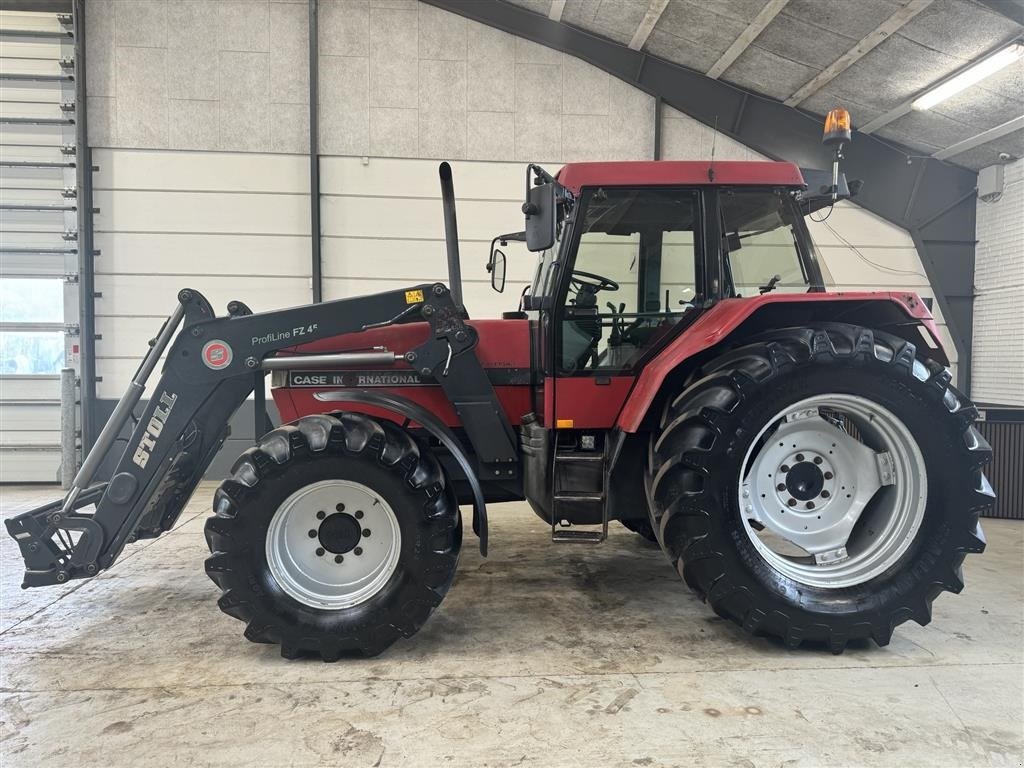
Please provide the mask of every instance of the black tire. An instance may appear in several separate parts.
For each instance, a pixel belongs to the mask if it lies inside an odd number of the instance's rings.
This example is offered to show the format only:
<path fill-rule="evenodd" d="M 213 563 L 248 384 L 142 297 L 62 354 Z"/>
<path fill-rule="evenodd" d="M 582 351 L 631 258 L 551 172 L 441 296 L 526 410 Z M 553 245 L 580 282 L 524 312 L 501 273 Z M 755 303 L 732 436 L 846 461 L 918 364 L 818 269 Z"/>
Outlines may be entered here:
<path fill-rule="evenodd" d="M 632 518 L 630 519 L 621 519 L 620 522 L 625 528 L 639 535 L 643 538 L 651 542 L 657 542 L 657 537 L 649 520 Z"/>
<path fill-rule="evenodd" d="M 806 640 L 841 653 L 849 641 L 869 638 L 886 646 L 895 627 L 910 618 L 924 626 L 931 620 L 931 603 L 944 590 L 959 593 L 964 587 L 961 568 L 966 553 L 983 551 L 985 544 L 978 519 L 981 512 L 991 507 L 994 497 L 981 468 L 992 458 L 989 446 L 973 426 L 978 412 L 950 383 L 950 375 L 942 365 L 916 357 L 915 345 L 891 335 L 847 325 L 829 324 L 820 327 L 776 330 L 713 361 L 665 408 L 660 431 L 652 440 L 647 481 L 652 522 L 662 547 L 687 584 L 719 614 L 754 634 L 779 638 L 794 649 Z M 812 588 L 791 579 L 771 567 L 756 551 L 744 528 L 736 490 L 746 453 L 758 432 L 781 408 L 822 392 L 852 393 L 875 401 L 898 414 L 921 448 L 928 476 L 927 506 L 915 538 L 896 564 L 869 581 L 841 589 Z"/>
<path fill-rule="evenodd" d="M 349 655 L 376 656 L 400 638 L 414 635 L 447 593 L 454 577 L 461 545 L 461 521 L 455 496 L 434 456 L 396 424 L 358 414 L 314 415 L 271 431 L 236 461 L 230 478 L 222 483 L 214 498 L 214 516 L 206 521 L 205 532 L 211 555 L 206 561 L 205 571 L 223 592 L 217 604 L 226 613 L 246 623 L 245 637 L 254 642 L 280 644 L 281 655 L 287 658 L 313 655 L 330 662 Z M 306 605 L 285 593 L 271 574 L 266 557 L 266 534 L 271 520 L 282 502 L 297 490 L 319 480 L 350 479 L 373 488 L 393 508 L 401 533 L 400 557 L 394 573 L 381 590 L 362 603 L 339 610 L 323 610 Z"/>

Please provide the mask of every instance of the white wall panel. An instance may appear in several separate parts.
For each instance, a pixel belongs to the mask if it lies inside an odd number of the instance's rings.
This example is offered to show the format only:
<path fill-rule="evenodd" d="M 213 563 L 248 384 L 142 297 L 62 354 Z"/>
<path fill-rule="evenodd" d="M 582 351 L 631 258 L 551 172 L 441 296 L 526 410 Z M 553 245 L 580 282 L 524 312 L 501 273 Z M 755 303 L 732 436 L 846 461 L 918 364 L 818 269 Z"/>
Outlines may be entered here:
<path fill-rule="evenodd" d="M 94 245 L 101 251 L 95 262 L 97 274 L 208 275 L 230 275 L 311 276 L 310 239 L 307 235 L 286 235 L 274 236 L 242 234 L 146 233 L 97 232 Z"/>
<path fill-rule="evenodd" d="M 57 125 L 43 125 L 9 124 L 0 124 L 0 144 L 5 146 L 4 152 L 14 156 L 18 156 L 18 150 L 7 149 L 6 146 L 28 146 L 51 147 L 61 144 L 61 139 L 63 126 Z"/>
<path fill-rule="evenodd" d="M 142 150 L 114 150 L 101 148 L 93 151 L 93 163 L 100 168 L 94 175 L 94 187 L 98 190 L 210 191 L 295 193 L 309 195 L 309 162 L 302 156 L 246 153 Z"/>
<path fill-rule="evenodd" d="M 0 420 L 4 434 L 21 431 L 32 432 L 45 432 L 60 433 L 60 408 L 59 401 L 55 403 L 35 402 L 28 401 L 19 403 L 5 402 L 1 407 Z"/>
<path fill-rule="evenodd" d="M 321 185 L 323 194 L 343 194 L 373 197 L 424 197 L 440 199 L 438 168 L 439 162 L 434 160 L 384 158 L 374 157 L 365 159 L 352 157 L 330 156 L 321 159 Z M 492 200 L 497 199 L 521 203 L 525 186 L 525 164 L 520 162 L 501 162 L 497 159 L 491 162 L 456 161 L 451 163 L 455 190 L 458 199 Z"/>
<path fill-rule="evenodd" d="M 975 279 L 976 292 L 974 322 L 971 395 L 978 402 L 997 405 L 1024 407 L 1024 318 L 1021 308 L 1024 297 L 1024 159 L 1004 167 L 1004 189 L 1001 199 L 991 202 L 977 201 L 977 241 Z"/>
<path fill-rule="evenodd" d="M 332 237 L 323 239 L 324 275 L 328 277 L 359 277 L 374 273 L 373 265 L 386 265 L 386 274 L 414 282 L 443 281 L 447 279 L 446 243 L 442 238 L 426 239 L 387 239 Z M 463 280 L 490 280 L 485 268 L 489 254 L 490 239 L 470 240 L 459 238 Z M 507 257 L 507 279 L 528 280 L 532 277 L 537 257 L 527 251 L 524 244 L 511 242 L 502 248 Z"/>
<path fill-rule="evenodd" d="M 240 194 L 233 192 L 173 192 L 118 190 L 96 190 L 93 203 L 101 210 L 94 218 L 95 229 L 100 232 L 183 232 L 303 235 L 308 232 L 309 214 L 308 196 L 292 194 Z"/>
<path fill-rule="evenodd" d="M 325 236 L 349 236 L 375 238 L 444 238 L 444 227 L 440 200 L 419 198 L 375 198 L 327 196 L 322 201 L 322 231 Z M 458 228 L 460 236 L 470 239 L 488 240 L 509 229 L 517 221 L 521 229 L 522 216 L 515 204 L 507 201 L 488 201 L 460 199 L 458 203 Z"/>
<path fill-rule="evenodd" d="M 63 189 L 64 183 L 63 169 L 57 168 L 28 168 L 10 167 L 5 169 L 0 179 L 0 190 L 5 196 L 10 190 L 33 189 Z M 18 159 L 23 160 L 29 159 L 19 154 Z M 51 156 L 36 159 L 53 160 Z M 7 150 L 3 150 L 6 159 L 8 154 Z"/>
<path fill-rule="evenodd" d="M 199 290 L 222 315 L 226 313 L 225 306 L 231 299 L 240 299 L 256 312 L 308 302 L 310 293 L 309 277 L 228 276 L 177 276 L 169 277 L 150 275 L 96 275 L 96 290 L 104 294 L 96 300 L 96 316 L 141 317 L 168 316 L 174 308 L 178 291 L 185 286 Z"/>
<path fill-rule="evenodd" d="M 97 165 L 95 203 L 101 210 L 95 217 L 97 258 L 96 263 L 96 311 L 98 392 L 100 397 L 118 398 L 164 318 L 174 309 L 178 291 L 187 286 L 203 292 L 219 314 L 226 314 L 226 302 L 238 298 L 257 312 L 306 303 L 311 299 L 308 176 L 308 166 L 303 158 L 288 155 L 100 149 L 93 156 Z"/>
<path fill-rule="evenodd" d="M 29 401 L 60 401 L 60 383 L 59 376 L 26 376 L 8 376 L 0 377 L 0 399 L 6 400 Z"/>
<path fill-rule="evenodd" d="M 58 481 L 61 458 L 60 450 L 46 449 L 30 449 L 4 446 L 0 444 L 0 476 L 17 478 L 17 482 L 28 482 L 51 483 Z"/>

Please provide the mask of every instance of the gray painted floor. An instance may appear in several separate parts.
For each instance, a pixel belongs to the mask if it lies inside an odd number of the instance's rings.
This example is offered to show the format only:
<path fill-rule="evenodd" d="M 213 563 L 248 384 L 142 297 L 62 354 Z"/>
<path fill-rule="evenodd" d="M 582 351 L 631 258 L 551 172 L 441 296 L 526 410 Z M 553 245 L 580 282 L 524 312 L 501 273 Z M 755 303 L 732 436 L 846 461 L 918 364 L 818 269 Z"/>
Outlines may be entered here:
<path fill-rule="evenodd" d="M 492 556 L 484 562 L 468 542 L 452 592 L 422 632 L 378 659 L 332 664 L 283 661 L 274 648 L 245 642 L 241 624 L 216 610 L 216 589 L 203 573 L 203 523 L 214 486 L 204 483 L 173 533 L 131 547 L 114 568 L 94 579 L 57 589 L 22 591 L 16 545 L 4 534 L 1 540 L 2 764 L 6 766 L 386 766 L 663 766 L 771 765 L 1020 766 L 1024 757 L 1022 598 L 1024 587 L 1024 525 L 987 520 L 988 553 L 968 558 L 964 595 L 939 597 L 931 626 L 902 625 L 888 648 L 856 647 L 839 656 L 816 650 L 787 651 L 722 622 L 684 588 L 655 547 L 617 527 L 605 546 L 551 545 L 544 525 L 521 504 L 496 505 L 492 512 Z M 26 509 L 54 495 L 50 489 L 1 487 L 4 516 Z"/>

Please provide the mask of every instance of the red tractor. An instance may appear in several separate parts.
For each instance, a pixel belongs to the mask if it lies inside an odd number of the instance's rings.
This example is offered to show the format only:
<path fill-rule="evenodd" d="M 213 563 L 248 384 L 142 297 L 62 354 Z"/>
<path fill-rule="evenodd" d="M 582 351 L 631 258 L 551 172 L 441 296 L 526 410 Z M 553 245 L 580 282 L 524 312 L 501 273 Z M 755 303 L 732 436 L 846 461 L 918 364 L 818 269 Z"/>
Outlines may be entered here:
<path fill-rule="evenodd" d="M 551 527 L 553 541 L 601 542 L 612 520 L 657 543 L 689 586 L 720 615 L 793 648 L 806 641 L 841 652 L 849 641 L 869 638 L 884 646 L 897 625 L 909 619 L 926 625 L 937 594 L 962 590 L 961 562 L 985 546 L 978 520 L 994 499 L 982 470 L 992 451 L 973 426 L 976 409 L 952 385 L 935 323 L 917 295 L 895 292 L 827 293 L 804 216 L 850 193 L 842 174 L 810 174 L 780 162 L 627 162 L 569 164 L 554 177 L 533 164 L 527 170 L 524 231 L 495 237 L 488 264 L 494 288 L 503 289 L 505 256 L 498 246 L 516 240 L 540 255 L 532 283 L 501 320 L 472 320 L 462 302 L 451 169 L 441 165 L 450 281 L 260 314 L 235 301 L 219 319 L 201 293 L 186 288 L 65 498 L 7 521 L 26 563 L 26 588 L 91 576 L 110 566 L 128 543 L 169 530 L 225 439 L 229 417 L 255 390 L 258 444 L 241 455 L 217 492 L 205 533 L 211 552 L 205 570 L 222 591 L 219 607 L 245 623 L 248 640 L 279 644 L 283 656 L 377 654 L 420 628 L 452 584 L 463 540 L 459 503 L 473 506 L 473 531 L 487 554 L 487 502 L 524 499 Z M 108 483 L 90 483 L 139 401 L 149 375 L 166 350 L 164 371 Z M 282 426 L 268 424 L 262 395 L 268 370 Z"/>

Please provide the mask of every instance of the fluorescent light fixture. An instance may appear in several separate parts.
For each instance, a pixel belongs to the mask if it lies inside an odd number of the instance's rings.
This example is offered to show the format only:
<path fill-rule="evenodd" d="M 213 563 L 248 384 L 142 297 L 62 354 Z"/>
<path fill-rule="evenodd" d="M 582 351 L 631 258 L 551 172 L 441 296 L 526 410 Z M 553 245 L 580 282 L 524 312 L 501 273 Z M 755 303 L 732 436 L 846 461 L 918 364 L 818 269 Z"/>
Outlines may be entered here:
<path fill-rule="evenodd" d="M 1024 56 L 1024 42 L 1019 41 L 975 63 L 957 75 L 934 87 L 912 102 L 912 109 L 919 111 L 927 110 L 958 93 L 994 74 L 1020 59 Z"/>

